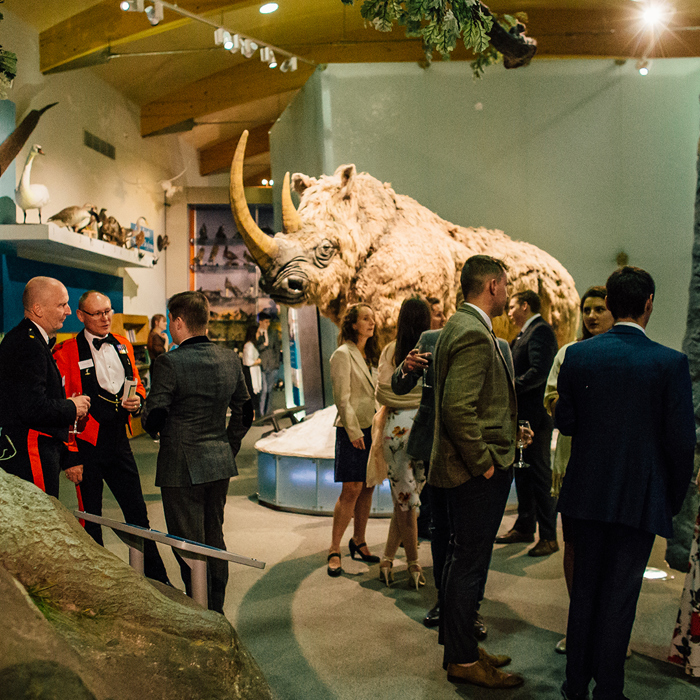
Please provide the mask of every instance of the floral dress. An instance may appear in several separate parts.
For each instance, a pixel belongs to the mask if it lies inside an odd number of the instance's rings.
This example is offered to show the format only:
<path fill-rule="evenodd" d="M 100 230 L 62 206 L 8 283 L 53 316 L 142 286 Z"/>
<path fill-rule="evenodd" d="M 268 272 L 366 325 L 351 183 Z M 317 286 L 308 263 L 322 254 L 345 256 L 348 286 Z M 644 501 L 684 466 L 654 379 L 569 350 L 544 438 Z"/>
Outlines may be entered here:
<path fill-rule="evenodd" d="M 403 510 L 420 509 L 420 493 L 426 481 L 424 463 L 409 457 L 406 451 L 408 439 L 417 409 L 403 409 L 389 408 L 383 438 L 384 457 L 388 468 L 388 476 L 394 501 Z"/>
<path fill-rule="evenodd" d="M 687 674 L 693 677 L 700 677 L 700 553 L 699 549 L 700 533 L 700 511 L 696 520 L 693 542 L 691 546 L 689 568 L 681 598 L 679 611 L 668 660 L 673 663 L 684 667 Z"/>

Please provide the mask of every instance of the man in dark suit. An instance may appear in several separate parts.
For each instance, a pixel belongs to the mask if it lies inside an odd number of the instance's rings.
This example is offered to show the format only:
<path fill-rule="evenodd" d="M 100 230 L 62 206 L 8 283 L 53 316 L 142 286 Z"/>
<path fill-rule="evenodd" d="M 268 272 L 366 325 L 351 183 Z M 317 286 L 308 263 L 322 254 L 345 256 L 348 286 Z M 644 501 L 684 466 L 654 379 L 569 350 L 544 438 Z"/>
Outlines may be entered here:
<path fill-rule="evenodd" d="M 68 302 L 68 292 L 62 283 L 52 278 L 36 277 L 28 282 L 23 293 L 24 319 L 4 337 L 0 347 L 0 430 L 2 441 L 0 456 L 0 466 L 6 471 L 33 483 L 50 495 L 58 498 L 60 469 L 65 469 L 67 477 L 77 483 L 82 475 L 82 466 L 76 451 L 69 453 L 65 444 L 68 440 L 69 430 L 78 418 L 85 416 L 90 406 L 90 398 L 83 396 L 66 398 L 60 375 L 50 349 L 55 341 L 55 335 L 71 312 Z"/>
<path fill-rule="evenodd" d="M 79 298 L 77 316 L 85 327 L 76 337 L 60 343 L 54 350 L 54 357 L 63 379 L 66 392 L 72 395 L 87 395 L 91 401 L 87 420 L 79 427 L 74 439 L 84 467 L 80 488 L 84 511 L 102 516 L 103 482 L 107 483 L 121 509 L 126 522 L 146 528 L 150 527 L 138 470 L 125 429 L 131 424 L 131 416 L 139 414 L 146 394 L 140 379 L 132 347 L 127 338 L 111 333 L 113 311 L 110 299 L 98 291 L 89 290 Z M 146 540 L 144 544 L 144 574 L 163 583 L 170 583 L 155 542 Z M 103 544 L 101 525 L 85 521 L 85 529 L 99 544 Z M 133 396 L 123 396 L 127 380 L 132 384 Z"/>
<path fill-rule="evenodd" d="M 587 698 L 590 680 L 596 683 L 593 695 L 596 700 L 623 700 L 624 664 L 644 571 L 656 534 L 667 538 L 672 532 L 672 517 L 680 508 L 692 473 L 695 432 L 689 365 L 686 356 L 648 339 L 645 330 L 653 309 L 655 286 L 650 274 L 638 268 L 625 267 L 613 273 L 607 281 L 607 305 L 616 322 L 609 332 L 569 347 L 558 378 L 559 399 L 555 406 L 555 423 L 562 433 L 573 437 L 571 454 L 558 503 L 575 550 L 573 581 L 567 633 L 567 669 L 562 694 L 571 700 Z"/>
<path fill-rule="evenodd" d="M 539 525 L 539 542 L 527 552 L 531 556 L 545 556 L 559 550 L 556 534 L 556 499 L 551 496 L 551 443 L 553 423 L 543 404 L 546 381 L 558 348 L 556 338 L 552 328 L 540 315 L 540 299 L 535 292 L 528 290 L 511 296 L 508 307 L 508 316 L 521 330 L 511 346 L 513 359 L 518 407 L 518 419 L 528 421 L 534 433 L 533 441 L 524 451 L 524 461 L 530 466 L 514 470 L 518 504 L 518 517 L 513 527 L 506 535 L 496 538 L 497 543 L 533 542 L 537 525 Z"/>
<path fill-rule="evenodd" d="M 276 385 L 280 363 L 280 351 L 281 347 L 280 336 L 276 329 L 271 329 L 272 316 L 264 311 L 259 314 L 259 326 L 256 335 L 256 345 L 260 358 L 263 377 L 263 385 L 260 400 L 260 409 L 262 416 L 272 411 L 272 393 Z"/>
<path fill-rule="evenodd" d="M 466 261 L 460 276 L 465 302 L 448 321 L 441 333 L 435 349 L 435 432 L 430 464 L 429 483 L 446 491 L 452 553 L 445 565 L 441 593 L 440 640 L 445 645 L 444 662 L 449 680 L 496 688 L 512 688 L 523 684 L 522 676 L 507 674 L 497 668 L 511 662 L 509 657 L 491 655 L 479 648 L 474 633 L 474 621 L 482 585 L 491 555 L 495 536 L 502 517 L 510 488 L 517 424 L 515 388 L 492 329 L 492 319 L 503 313 L 507 299 L 507 278 L 504 264 L 488 256 L 476 255 Z"/>
<path fill-rule="evenodd" d="M 245 384 L 241 363 L 235 351 L 211 343 L 206 335 L 210 304 L 201 292 L 182 292 L 169 300 L 170 332 L 178 348 L 155 359 L 152 372 L 152 384 L 144 412 L 145 429 L 152 435 L 160 432 L 160 447 L 157 464 L 156 485 L 161 488 L 168 533 L 225 550 L 223 531 L 224 508 L 230 478 L 238 474 L 235 461 L 243 437 L 252 422 L 252 407 Z M 208 562 L 208 608 L 222 613 L 228 574 L 228 562 L 210 558 Z M 191 578 L 188 563 L 178 557 L 187 593 L 191 596 Z M 231 408 L 230 423 L 226 426 L 226 413 Z"/>

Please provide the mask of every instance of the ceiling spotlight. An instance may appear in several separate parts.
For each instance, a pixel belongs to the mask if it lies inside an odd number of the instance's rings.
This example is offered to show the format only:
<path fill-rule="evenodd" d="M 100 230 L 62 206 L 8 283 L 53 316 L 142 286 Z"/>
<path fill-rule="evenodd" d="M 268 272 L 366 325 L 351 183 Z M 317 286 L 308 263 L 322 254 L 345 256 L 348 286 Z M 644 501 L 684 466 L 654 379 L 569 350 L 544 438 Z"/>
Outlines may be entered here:
<path fill-rule="evenodd" d="M 231 50 L 234 46 L 234 42 L 231 33 L 220 26 L 215 32 L 215 45 L 223 45 L 224 50 Z"/>
<path fill-rule="evenodd" d="M 642 59 L 637 62 L 637 69 L 641 76 L 645 76 L 649 74 L 649 69 L 650 63 L 648 59 Z"/>
<path fill-rule="evenodd" d="M 241 47 L 240 38 L 237 34 L 231 35 L 231 46 L 227 50 L 234 54 L 239 52 Z M 224 48 L 226 48 L 226 44 L 224 44 Z"/>
<path fill-rule="evenodd" d="M 270 179 L 268 182 L 269 186 L 271 186 L 271 188 L 274 184 L 274 180 Z"/>
<path fill-rule="evenodd" d="M 164 15 L 163 5 L 160 0 L 154 0 L 152 5 L 151 5 L 145 9 L 145 13 L 149 21 L 153 26 L 157 26 L 163 19 Z"/>
<path fill-rule="evenodd" d="M 263 5 L 259 8 L 259 12 L 263 14 L 269 14 L 275 12 L 279 7 L 277 3 L 271 2 Z"/>
<path fill-rule="evenodd" d="M 268 47 L 263 47 L 260 52 L 260 58 L 262 62 L 267 63 L 269 67 L 273 69 L 277 67 L 277 62 L 273 51 Z"/>
<path fill-rule="evenodd" d="M 250 39 L 244 39 L 241 43 L 241 52 L 243 56 L 247 58 L 251 58 L 258 49 L 258 45 Z"/>
<path fill-rule="evenodd" d="M 261 182 L 263 186 L 267 186 L 268 184 L 268 180 L 263 178 Z"/>
<path fill-rule="evenodd" d="M 281 63 L 280 68 L 280 72 L 292 72 L 297 70 L 297 57 L 293 56 L 288 58 Z"/>
<path fill-rule="evenodd" d="M 138 12 L 144 12 L 144 0 L 124 0 L 120 3 L 120 7 L 123 11 Z"/>

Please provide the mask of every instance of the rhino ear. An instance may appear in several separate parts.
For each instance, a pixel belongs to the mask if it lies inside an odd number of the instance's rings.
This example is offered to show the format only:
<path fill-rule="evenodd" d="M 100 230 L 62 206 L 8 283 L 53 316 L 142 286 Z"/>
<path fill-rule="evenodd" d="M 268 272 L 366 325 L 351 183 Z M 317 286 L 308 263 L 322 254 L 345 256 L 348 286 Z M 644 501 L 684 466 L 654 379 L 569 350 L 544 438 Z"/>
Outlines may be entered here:
<path fill-rule="evenodd" d="M 302 173 L 294 173 L 292 177 L 292 189 L 301 196 L 306 189 L 317 183 L 316 178 L 310 177 Z"/>
<path fill-rule="evenodd" d="M 354 164 L 340 166 L 336 171 L 336 173 L 340 178 L 340 193 L 343 197 L 345 199 L 349 198 L 353 189 L 356 172 L 356 168 Z"/>

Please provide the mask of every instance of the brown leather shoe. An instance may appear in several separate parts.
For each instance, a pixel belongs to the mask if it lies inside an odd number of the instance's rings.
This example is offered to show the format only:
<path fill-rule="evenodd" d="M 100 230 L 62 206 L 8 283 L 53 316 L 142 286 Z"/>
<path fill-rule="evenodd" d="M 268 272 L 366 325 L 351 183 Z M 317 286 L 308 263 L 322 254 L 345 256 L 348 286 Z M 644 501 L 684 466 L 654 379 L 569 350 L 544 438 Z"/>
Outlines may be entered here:
<path fill-rule="evenodd" d="M 469 666 L 463 666 L 456 664 L 448 664 L 447 673 L 447 677 L 449 681 L 457 683 L 468 683 L 487 688 L 514 688 L 522 685 L 524 681 L 523 677 L 517 674 L 508 674 L 503 672 L 480 659 L 478 662 Z"/>
<path fill-rule="evenodd" d="M 507 665 L 512 661 L 511 657 L 504 655 L 495 655 L 487 653 L 482 647 L 478 647 L 479 656 L 480 660 L 484 661 L 494 667 L 499 668 Z"/>
<path fill-rule="evenodd" d="M 557 540 L 544 540 L 540 539 L 536 545 L 528 551 L 528 555 L 533 557 L 546 556 L 559 551 L 559 546 Z"/>
<path fill-rule="evenodd" d="M 530 534 L 522 533 L 512 528 L 506 535 L 496 537 L 495 542 L 496 544 L 529 543 L 534 542 L 534 534 Z"/>

